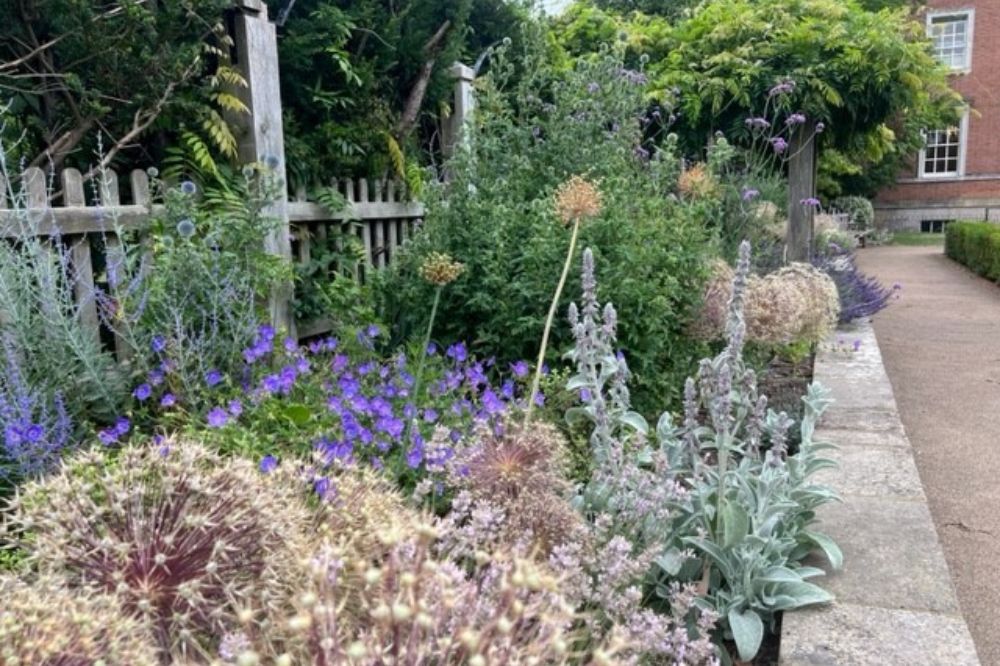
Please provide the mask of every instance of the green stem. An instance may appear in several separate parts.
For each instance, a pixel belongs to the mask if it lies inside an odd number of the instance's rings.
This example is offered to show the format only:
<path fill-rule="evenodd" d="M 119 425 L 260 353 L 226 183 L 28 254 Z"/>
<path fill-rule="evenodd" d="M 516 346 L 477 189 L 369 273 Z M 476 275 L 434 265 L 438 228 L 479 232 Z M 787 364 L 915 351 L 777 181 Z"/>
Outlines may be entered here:
<path fill-rule="evenodd" d="M 530 421 L 539 390 L 545 356 L 552 325 L 554 320 L 560 298 L 565 285 L 574 254 L 581 220 L 577 218 L 574 223 L 570 244 L 566 257 L 559 282 L 547 316 L 533 380 L 529 397 L 529 401 L 526 412 L 525 419 L 526 424 Z"/>
<path fill-rule="evenodd" d="M 413 396 L 414 406 L 416 407 L 423 378 L 423 373 L 427 354 L 427 350 L 430 344 L 434 322 L 436 317 L 436 313 L 438 308 L 443 286 L 438 286 L 436 289 L 431 311 L 427 328 L 422 347 L 419 352 L 419 361 L 416 376 L 414 382 Z M 407 427 L 407 435 L 411 428 Z"/>

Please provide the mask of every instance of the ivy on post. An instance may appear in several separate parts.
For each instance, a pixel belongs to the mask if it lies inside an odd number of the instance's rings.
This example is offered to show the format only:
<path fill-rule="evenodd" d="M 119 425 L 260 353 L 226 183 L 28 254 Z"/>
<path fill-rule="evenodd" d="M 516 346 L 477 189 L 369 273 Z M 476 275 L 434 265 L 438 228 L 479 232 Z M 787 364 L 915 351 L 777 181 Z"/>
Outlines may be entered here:
<path fill-rule="evenodd" d="M 786 240 L 786 260 L 792 262 L 809 262 L 811 258 L 814 229 L 815 206 L 805 202 L 814 198 L 816 189 L 816 122 L 810 119 L 792 132 L 789 142 L 788 179 L 788 224 Z"/>
<path fill-rule="evenodd" d="M 231 27 L 234 44 L 234 63 L 248 84 L 233 91 L 249 109 L 249 114 L 235 115 L 230 119 L 242 129 L 238 152 L 241 162 L 248 163 L 266 159 L 284 172 L 285 162 L 276 29 L 268 19 L 266 4 L 261 0 L 237 0 Z M 266 212 L 281 221 L 276 231 L 269 235 L 265 242 L 267 251 L 291 261 L 291 234 L 288 211 L 287 179 L 282 176 L 279 194 Z M 270 318 L 275 327 L 284 329 L 294 338 L 296 331 L 292 308 L 293 284 L 289 282 L 277 286 L 269 297 Z"/>

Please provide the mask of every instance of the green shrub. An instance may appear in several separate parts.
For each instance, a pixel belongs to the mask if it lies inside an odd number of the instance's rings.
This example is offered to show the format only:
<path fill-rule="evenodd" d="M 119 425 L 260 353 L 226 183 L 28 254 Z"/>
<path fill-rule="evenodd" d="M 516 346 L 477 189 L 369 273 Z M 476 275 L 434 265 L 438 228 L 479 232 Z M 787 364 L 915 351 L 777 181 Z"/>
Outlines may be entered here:
<path fill-rule="evenodd" d="M 860 230 L 866 230 L 874 228 L 874 209 L 872 204 L 867 198 L 858 196 L 846 196 L 835 199 L 831 203 L 831 207 L 849 215 L 850 220 L 849 224 L 851 229 Z"/>
<path fill-rule="evenodd" d="M 945 239 L 945 252 L 948 257 L 964 265 L 977 274 L 994 281 L 1000 281 L 1000 225 L 986 222 L 951 222 L 946 226 Z"/>
<path fill-rule="evenodd" d="M 646 91 L 641 74 L 624 69 L 620 60 L 607 55 L 562 74 L 530 61 L 522 68 L 529 73 L 512 90 L 503 89 L 513 66 L 498 53 L 490 74 L 479 81 L 476 123 L 468 128 L 466 147 L 445 165 L 448 181 L 427 189 L 427 217 L 422 231 L 396 256 L 392 269 L 379 277 L 380 306 L 400 336 L 414 336 L 425 327 L 435 290 L 417 277 L 422 260 L 433 252 L 444 252 L 466 265 L 466 270 L 442 297 L 435 332 L 442 339 L 467 339 L 480 357 L 495 355 L 500 362 L 534 357 L 544 324 L 540 305 L 550 301 L 571 236 L 555 215 L 552 196 L 558 185 L 579 173 L 598 183 L 603 199 L 602 213 L 582 226 L 579 246 L 590 245 L 604 268 L 602 289 L 614 295 L 624 320 L 620 334 L 636 376 L 636 400 L 641 409 L 652 411 L 677 398 L 677 388 L 705 348 L 684 334 L 690 314 L 699 301 L 711 236 L 692 207 L 670 194 L 676 189 L 678 162 L 667 150 L 650 159 L 642 143 Z M 565 327 L 556 327 L 548 360 L 556 360 L 571 340 Z M 578 286 L 563 293 L 560 309 L 579 296 Z"/>

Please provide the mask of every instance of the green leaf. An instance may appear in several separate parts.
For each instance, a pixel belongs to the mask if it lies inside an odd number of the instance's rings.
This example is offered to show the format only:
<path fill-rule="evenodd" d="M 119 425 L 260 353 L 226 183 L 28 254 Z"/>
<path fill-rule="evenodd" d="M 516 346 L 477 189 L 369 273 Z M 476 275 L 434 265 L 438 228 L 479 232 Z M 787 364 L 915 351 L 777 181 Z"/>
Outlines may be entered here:
<path fill-rule="evenodd" d="M 721 545 L 725 548 L 730 548 L 744 539 L 749 529 L 749 517 L 744 509 L 734 502 L 726 502 L 720 515 L 722 526 L 723 541 Z"/>
<path fill-rule="evenodd" d="M 841 550 L 833 540 L 828 536 L 822 533 L 804 530 L 803 535 L 808 541 L 822 550 L 833 568 L 838 571 L 843 565 L 843 555 Z"/>
<path fill-rule="evenodd" d="M 787 610 L 815 604 L 827 603 L 833 600 L 833 595 L 816 585 L 804 581 L 796 583 L 785 583 L 780 585 L 779 593 L 788 597 L 787 601 L 777 603 L 772 606 L 772 610 Z"/>
<path fill-rule="evenodd" d="M 640 414 L 634 411 L 630 411 L 623 414 L 620 418 L 621 421 L 644 435 L 648 434 L 648 424 L 644 417 Z"/>
<path fill-rule="evenodd" d="M 761 645 L 764 630 L 763 623 L 759 615 L 754 610 L 748 610 L 741 613 L 735 609 L 731 609 L 728 614 L 728 620 L 741 660 L 749 661 L 755 657 Z"/>
<path fill-rule="evenodd" d="M 684 563 L 687 558 L 676 548 L 671 548 L 654 561 L 669 575 L 676 576 L 679 572 Z"/>
<path fill-rule="evenodd" d="M 300 427 L 306 425 L 310 420 L 312 416 L 312 410 L 307 406 L 300 404 L 292 404 L 284 407 L 282 411 L 283 415 L 291 421 L 296 426 Z"/>

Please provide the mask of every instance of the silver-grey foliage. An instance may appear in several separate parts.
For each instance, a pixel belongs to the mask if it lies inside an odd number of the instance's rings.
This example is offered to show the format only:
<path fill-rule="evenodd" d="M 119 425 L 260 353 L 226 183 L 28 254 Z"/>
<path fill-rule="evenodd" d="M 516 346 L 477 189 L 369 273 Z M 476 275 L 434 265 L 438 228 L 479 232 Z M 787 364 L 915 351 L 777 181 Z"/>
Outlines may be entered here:
<path fill-rule="evenodd" d="M 616 529 L 639 548 L 657 547 L 662 552 L 649 576 L 650 586 L 665 600 L 671 582 L 697 582 L 705 604 L 721 615 L 725 637 L 735 641 L 741 660 L 749 660 L 757 653 L 766 627 L 776 612 L 831 600 L 830 594 L 809 581 L 824 572 L 801 564 L 808 552 L 821 549 L 835 569 L 841 565 L 842 553 L 830 538 L 812 529 L 816 508 L 837 498 L 829 488 L 810 482 L 812 474 L 834 464 L 820 454 L 830 446 L 814 440 L 815 425 L 829 403 L 826 390 L 814 383 L 807 391 L 798 452 L 789 454 L 787 445 L 791 418 L 767 408 L 767 398 L 759 393 L 755 374 L 743 361 L 743 295 L 750 266 L 750 246 L 742 244 L 727 323 L 727 347 L 715 357 L 703 360 L 696 376 L 687 380 L 682 418 L 664 412 L 652 434 L 641 416 L 630 409 L 627 389 L 628 371 L 624 356 L 615 352 L 616 313 L 609 303 L 602 312 L 596 298 L 593 258 L 588 249 L 583 260 L 583 307 L 569 310 L 577 345 L 568 356 L 577 364 L 577 374 L 569 380 L 570 389 L 580 392 L 583 404 L 566 415 L 573 422 L 584 418 L 592 424 L 591 443 L 597 467 L 592 479 L 582 489 L 577 503 L 586 514 L 607 513 L 616 517 Z M 659 599 L 647 601 L 655 608 Z"/>

